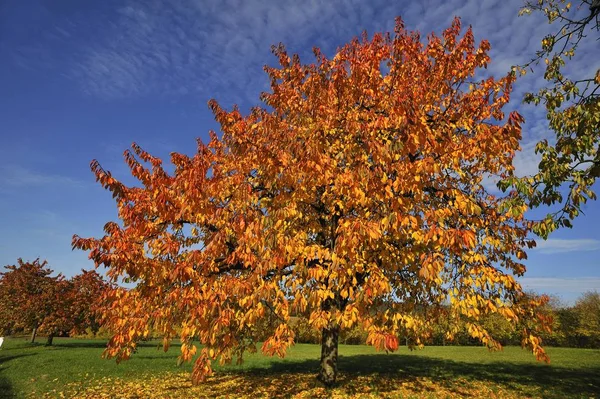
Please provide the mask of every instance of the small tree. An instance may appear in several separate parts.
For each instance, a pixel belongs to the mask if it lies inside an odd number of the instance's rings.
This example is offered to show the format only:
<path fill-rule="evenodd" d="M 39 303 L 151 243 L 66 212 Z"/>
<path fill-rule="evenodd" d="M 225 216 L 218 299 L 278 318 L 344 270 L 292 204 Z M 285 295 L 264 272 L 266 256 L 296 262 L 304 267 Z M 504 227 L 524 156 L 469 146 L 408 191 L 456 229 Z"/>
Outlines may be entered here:
<path fill-rule="evenodd" d="M 10 309 L 12 305 L 11 301 L 9 299 L 5 293 L 3 289 L 2 281 L 0 278 L 0 336 L 4 336 L 9 335 L 15 330 L 14 321 L 11 316 L 11 312 Z"/>
<path fill-rule="evenodd" d="M 596 348 L 600 347 L 600 293 L 596 292 L 586 292 L 577 301 L 574 307 L 574 312 L 577 317 L 577 322 L 575 330 L 575 334 L 578 339 L 579 346 Z"/>
<path fill-rule="evenodd" d="M 73 320 L 70 333 L 75 334 L 81 334 L 85 332 L 89 329 L 95 335 L 98 331 L 101 325 L 100 318 L 102 299 L 107 291 L 111 286 L 106 282 L 102 276 L 95 271 L 87 271 L 82 269 L 81 274 L 76 275 L 70 280 L 71 286 L 70 294 L 72 298 L 70 306 L 71 319 Z"/>
<path fill-rule="evenodd" d="M 150 328 L 165 335 L 165 349 L 173 336 L 181 336 L 181 361 L 192 359 L 197 349 L 192 340 L 198 339 L 204 346 L 193 368 L 194 383 L 211 374 L 211 359 L 226 363 L 256 349 L 257 325 L 267 314 L 272 321 L 261 351 L 282 356 L 295 339 L 290 323 L 290 312 L 308 318 L 311 328 L 322 332 L 320 380 L 330 386 L 337 377 L 337 350 L 340 331 L 359 325 L 368 333 L 367 343 L 385 351 L 397 350 L 399 335 L 418 346 L 430 335 L 436 320 L 448 312 L 465 317 L 469 334 L 494 349 L 500 346 L 481 321 L 486 314 L 497 313 L 512 323 L 534 317 L 539 300 L 525 298 L 514 276 L 524 274 L 525 248 L 533 246 L 524 217 L 525 208 L 511 195 L 499 198 L 486 190 L 482 180 L 488 175 L 513 176 L 512 158 L 519 147 L 521 116 L 512 112 L 506 120 L 502 108 L 508 102 L 513 76 L 475 80 L 475 72 L 490 62 L 486 40 L 476 47 L 470 28 L 461 39 L 458 19 L 440 37 L 431 34 L 425 46 L 417 33 L 407 32 L 399 18 L 394 33 L 353 40 L 330 60 L 315 48 L 316 63 L 304 66 L 296 55 L 290 58 L 282 46 L 273 48 L 281 67 L 265 68 L 271 80 L 271 92 L 261 95 L 266 106 L 243 116 L 237 108 L 227 113 L 213 100 L 209 103 L 223 132 L 221 139 L 212 131 L 210 144 L 198 143 L 198 153 L 191 158 L 177 153 L 170 155 L 176 171 L 170 176 L 160 161 L 134 144 L 124 157 L 141 186 L 127 188 L 95 161 L 91 165 L 98 181 L 114 194 L 122 224 L 107 222 L 102 239 L 73 237 L 74 246 L 88 251 L 97 265 L 105 265 L 112 280 L 124 277 L 138 285 L 132 290 L 114 290 L 106 319 L 115 332 L 106 354 L 119 360 L 129 358 L 137 340 L 147 335 Z M 532 323 L 523 329 L 523 342 L 541 359 L 546 358 Z"/>
<path fill-rule="evenodd" d="M 0 331 L 32 330 L 32 344 L 38 333 L 43 333 L 47 335 L 47 345 L 52 345 L 54 337 L 62 333 L 80 333 L 90 327 L 95 333 L 99 327 L 97 309 L 104 292 L 109 286 L 96 271 L 85 271 L 69 280 L 65 279 L 62 275 L 52 276 L 53 271 L 47 267 L 47 262 L 37 259 L 32 262 L 24 262 L 19 258 L 17 266 L 5 266 L 11 271 L 0 274 L 0 304 L 3 308 L 0 312 Z"/>
<path fill-rule="evenodd" d="M 4 329 L 24 329 L 32 331 L 31 342 L 34 343 L 39 328 L 52 313 L 55 307 L 57 298 L 55 290 L 58 282 L 63 280 L 61 276 L 51 277 L 53 271 L 47 267 L 47 262 L 37 259 L 32 262 L 25 262 L 19 258 L 17 265 L 4 266 L 9 272 L 0 273 L 0 296 L 2 300 L 2 305 L 6 310 L 1 322 L 5 323 Z"/>
<path fill-rule="evenodd" d="M 51 286 L 46 291 L 44 299 L 47 303 L 45 310 L 46 314 L 39 326 L 39 331 L 47 336 L 47 340 L 46 345 L 50 347 L 53 343 L 53 338 L 59 334 L 68 332 L 74 327 L 75 321 L 72 311 L 74 300 L 72 283 L 59 275 Z"/>

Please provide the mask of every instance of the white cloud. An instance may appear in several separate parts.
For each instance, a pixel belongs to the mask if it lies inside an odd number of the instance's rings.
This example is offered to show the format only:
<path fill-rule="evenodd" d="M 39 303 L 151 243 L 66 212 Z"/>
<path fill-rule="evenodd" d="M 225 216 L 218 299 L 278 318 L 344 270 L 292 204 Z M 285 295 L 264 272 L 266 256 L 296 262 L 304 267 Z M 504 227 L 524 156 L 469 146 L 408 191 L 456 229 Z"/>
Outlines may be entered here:
<path fill-rule="evenodd" d="M 160 94 L 167 95 L 198 94 L 215 97 L 226 102 L 255 102 L 259 91 L 264 90 L 267 80 L 261 70 L 263 65 L 275 61 L 270 54 L 270 45 L 282 42 L 292 51 L 310 58 L 312 46 L 318 46 L 329 53 L 366 29 L 371 33 L 393 29 L 394 16 L 402 16 L 408 29 L 419 29 L 424 37 L 431 32 L 439 32 L 449 25 L 454 16 L 460 16 L 465 26 L 472 25 L 477 38 L 488 38 L 492 44 L 492 61 L 488 73 L 498 76 L 506 74 L 514 63 L 526 61 L 534 52 L 547 28 L 539 17 L 517 18 L 522 0 L 512 0 L 505 2 L 469 0 L 402 2 L 347 0 L 317 0 L 301 2 L 290 0 L 229 0 L 216 3 L 194 0 L 176 2 L 131 0 L 119 10 L 114 24 L 104 31 L 104 38 L 90 45 L 81 54 L 72 73 L 88 93 L 106 98 L 142 96 Z"/>
<path fill-rule="evenodd" d="M 379 0 L 228 0 L 217 2 L 195 0 L 167 1 L 126 0 L 119 8 L 92 16 L 80 11 L 81 15 L 57 18 L 52 29 L 39 29 L 28 45 L 12 49 L 13 62 L 33 68 L 43 65 L 54 65 L 79 84 L 88 95 L 109 99 L 152 97 L 178 98 L 185 96 L 204 102 L 213 96 L 227 108 L 234 104 L 256 104 L 260 92 L 268 89 L 268 80 L 262 69 L 263 64 L 276 62 L 270 53 L 270 45 L 283 42 L 291 52 L 299 52 L 305 62 L 312 62 L 311 47 L 320 46 L 326 54 L 332 54 L 336 48 L 366 29 L 370 32 L 393 30 L 394 16 L 402 16 L 407 28 L 420 30 L 423 39 L 431 32 L 439 32 L 449 25 L 454 16 L 460 16 L 465 27 L 471 25 L 477 41 L 486 38 L 491 44 L 492 63 L 478 77 L 506 75 L 512 65 L 524 63 L 533 57 L 544 35 L 552 29 L 541 13 L 523 17 L 517 16 L 523 0 L 467 0 L 395 2 Z M 515 158 L 516 173 L 520 176 L 535 174 L 539 160 L 532 150 L 540 139 L 551 139 L 553 134 L 547 127 L 543 107 L 523 106 L 521 100 L 525 92 L 536 91 L 545 84 L 542 64 L 516 82 L 508 110 L 517 109 L 527 118 L 523 130 L 522 150 Z M 579 48 L 577 57 L 569 62 L 567 70 L 593 73 L 596 66 L 588 61 L 594 58 L 595 42 L 589 39 Z M 20 42 L 32 36 L 28 30 L 18 29 Z M 494 191 L 494 183 L 490 180 L 487 184 Z M 55 51 L 60 46 L 69 52 Z M 89 31 L 103 34 L 90 36 Z M 52 20 L 45 16 L 41 21 Z"/>
<path fill-rule="evenodd" d="M 184 95 L 190 93 L 217 97 L 226 101 L 244 102 L 249 94 L 254 101 L 267 82 L 266 76 L 261 72 L 263 64 L 273 61 L 269 47 L 281 41 L 293 47 L 303 45 L 308 38 L 314 36 L 321 44 L 332 36 L 337 37 L 359 25 L 360 9 L 352 10 L 347 3 L 281 1 L 277 2 L 230 1 L 215 3 L 193 1 L 173 2 L 163 1 L 149 2 L 133 0 L 119 10 L 116 23 L 107 33 L 106 39 L 94 44 L 82 55 L 73 72 L 88 93 L 106 98 L 154 95 Z M 327 27 L 327 35 L 315 35 L 320 27 Z M 346 11 L 345 19 L 338 16 Z"/>
<path fill-rule="evenodd" d="M 558 293 L 567 294 L 582 293 L 596 290 L 600 291 L 600 278 L 596 277 L 563 278 L 550 277 L 524 277 L 519 279 L 519 281 L 525 290 L 533 290 L 542 293 Z"/>
<path fill-rule="evenodd" d="M 0 186 L 18 188 L 31 186 L 52 185 L 67 185 L 75 187 L 83 186 L 83 183 L 70 177 L 62 175 L 50 173 L 46 173 L 33 170 L 16 165 L 11 165 L 7 166 L 0 166 Z"/>
<path fill-rule="evenodd" d="M 572 252 L 591 251 L 600 250 L 600 240 L 594 239 L 551 239 L 553 238 L 543 241 L 538 241 L 535 250 L 543 254 L 551 254 Z"/>
<path fill-rule="evenodd" d="M 327 55 L 365 29 L 370 32 L 393 30 L 394 16 L 402 16 L 407 28 L 420 30 L 423 38 L 432 31 L 438 33 L 449 25 L 454 16 L 461 16 L 464 27 L 472 25 L 476 40 L 488 39 L 492 46 L 490 67 L 480 77 L 492 75 L 498 78 L 506 74 L 512 65 L 528 61 L 539 47 L 541 38 L 551 29 L 542 15 L 517 17 L 522 0 L 499 2 L 492 0 L 464 0 L 409 2 L 342 0 L 297 2 L 293 0 L 229 0 L 216 3 L 197 0 L 186 0 L 178 2 L 130 0 L 117 12 L 117 16 L 98 42 L 87 45 L 72 64 L 70 75 L 78 81 L 85 92 L 106 99 L 154 96 L 180 97 L 184 95 L 198 97 L 204 102 L 213 96 L 227 108 L 234 104 L 256 104 L 259 93 L 268 89 L 268 80 L 262 69 L 263 64 L 276 62 L 270 53 L 270 45 L 283 42 L 291 52 L 299 52 L 305 62 L 312 62 L 311 46 L 319 46 Z M 540 159 L 532 150 L 541 138 L 551 138 L 552 132 L 548 131 L 542 107 L 520 107 L 520 100 L 525 92 L 534 91 L 543 84 L 541 68 L 535 72 L 518 79 L 509 109 L 518 108 L 527 121 L 523 129 L 523 149 L 515 158 L 516 173 L 520 176 L 535 174 Z M 491 180 L 488 185 L 493 192 L 495 183 Z"/>
<path fill-rule="evenodd" d="M 13 61 L 33 67 L 47 65 L 64 66 L 89 94 L 106 98 L 137 97 L 151 95 L 171 95 L 200 94 L 238 103 L 250 98 L 255 103 L 258 91 L 263 90 L 267 81 L 261 70 L 263 64 L 274 62 L 269 53 L 271 44 L 283 42 L 293 51 L 310 56 L 312 46 L 318 46 L 330 53 L 337 47 L 366 29 L 370 32 L 392 30 L 395 16 L 402 16 L 408 29 L 418 29 L 424 37 L 431 32 L 439 32 L 449 25 L 454 16 L 460 16 L 465 27 L 471 24 L 477 40 L 488 39 L 492 46 L 492 61 L 487 72 L 498 77 L 507 73 L 511 65 L 529 60 L 540 46 L 540 40 L 551 28 L 540 13 L 524 17 L 517 16 L 523 0 L 509 0 L 502 2 L 494 0 L 425 0 L 417 2 L 391 2 L 382 0 L 227 0 L 216 2 L 196 0 L 167 1 L 126 0 L 118 8 L 109 6 L 100 12 L 92 8 L 74 8 L 70 14 L 58 14 L 43 6 L 37 7 L 38 21 L 45 23 L 33 32 L 16 25 L 11 27 L 18 45 L 7 49 L 16 57 Z M 540 67 L 537 73 L 519 80 L 516 87 L 515 97 L 536 87 L 542 74 Z M 595 47 L 592 40 L 582 44 L 579 52 L 593 54 Z M 581 66 L 571 63 L 572 70 L 582 70 Z M 68 48 L 68 54 L 56 50 Z M 45 53 L 40 63 L 40 52 Z"/>

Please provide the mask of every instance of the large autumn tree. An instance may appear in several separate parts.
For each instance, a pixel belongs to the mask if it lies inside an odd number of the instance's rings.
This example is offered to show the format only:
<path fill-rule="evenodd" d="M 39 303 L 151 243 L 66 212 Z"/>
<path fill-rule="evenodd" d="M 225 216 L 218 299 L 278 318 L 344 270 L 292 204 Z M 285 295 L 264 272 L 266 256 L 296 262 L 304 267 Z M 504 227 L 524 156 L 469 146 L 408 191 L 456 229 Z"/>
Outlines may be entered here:
<path fill-rule="evenodd" d="M 282 45 L 274 48 L 280 67 L 265 67 L 272 89 L 260 97 L 265 104 L 244 116 L 237 108 L 227 112 L 214 101 L 209 102 L 223 134 L 211 133 L 210 143 L 199 142 L 196 155 L 171 154 L 174 172 L 167 173 L 160 160 L 135 145 L 124 156 L 139 185 L 126 187 L 95 161 L 91 165 L 98 181 L 115 196 L 121 223 L 107 222 L 103 238 L 74 238 L 74 246 L 89 251 L 91 260 L 108 268 L 108 275 L 116 282 L 120 277 L 136 283 L 136 288 L 112 290 L 112 306 L 105 314 L 115 333 L 105 354 L 128 359 L 138 341 L 152 329 L 165 335 L 165 348 L 176 335 L 182 340 L 181 361 L 191 360 L 196 353 L 195 339 L 204 345 L 194 364 L 193 381 L 200 381 L 211 373 L 211 360 L 226 362 L 256 348 L 259 324 L 269 315 L 271 336 L 262 343 L 262 352 L 283 356 L 295 338 L 290 326 L 290 312 L 303 316 L 323 335 L 319 378 L 326 384 L 335 383 L 337 372 L 337 344 L 340 331 L 360 324 L 368 333 L 368 343 L 382 350 L 397 350 L 399 335 L 420 346 L 430 334 L 438 318 L 450 312 L 466 318 L 468 332 L 492 349 L 500 346 L 481 319 L 492 312 L 523 326 L 523 342 L 540 358 L 545 358 L 533 321 L 539 301 L 527 299 L 515 278 L 525 272 L 526 247 L 531 246 L 523 208 L 512 194 L 500 198 L 487 191 L 483 180 L 492 175 L 509 178 L 513 172 L 512 159 L 519 146 L 522 117 L 516 113 L 505 115 L 501 109 L 509 100 L 513 76 L 475 78 L 490 60 L 486 40 L 476 47 L 470 28 L 461 36 L 459 19 L 439 37 L 432 34 L 424 45 L 418 33 L 408 32 L 398 18 L 394 33 L 353 40 L 329 59 L 315 48 L 316 63 L 302 64 L 298 56 L 289 57 Z"/>

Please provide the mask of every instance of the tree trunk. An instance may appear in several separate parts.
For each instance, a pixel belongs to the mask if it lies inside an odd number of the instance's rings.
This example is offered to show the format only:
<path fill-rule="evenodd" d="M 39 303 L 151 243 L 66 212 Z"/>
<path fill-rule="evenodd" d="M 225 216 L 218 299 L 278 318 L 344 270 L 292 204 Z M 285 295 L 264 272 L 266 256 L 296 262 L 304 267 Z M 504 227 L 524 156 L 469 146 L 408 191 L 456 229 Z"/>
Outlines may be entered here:
<path fill-rule="evenodd" d="M 55 334 L 49 334 L 47 338 L 46 346 L 52 346 L 54 335 Z"/>
<path fill-rule="evenodd" d="M 37 326 L 33 328 L 31 338 L 31 343 L 34 343 L 37 335 L 37 331 L 38 327 Z"/>
<path fill-rule="evenodd" d="M 339 327 L 330 327 L 328 328 L 324 328 L 322 332 L 321 355 L 321 359 L 320 364 L 321 366 L 318 379 L 327 386 L 331 386 L 335 384 L 337 376 L 338 345 L 339 333 Z"/>

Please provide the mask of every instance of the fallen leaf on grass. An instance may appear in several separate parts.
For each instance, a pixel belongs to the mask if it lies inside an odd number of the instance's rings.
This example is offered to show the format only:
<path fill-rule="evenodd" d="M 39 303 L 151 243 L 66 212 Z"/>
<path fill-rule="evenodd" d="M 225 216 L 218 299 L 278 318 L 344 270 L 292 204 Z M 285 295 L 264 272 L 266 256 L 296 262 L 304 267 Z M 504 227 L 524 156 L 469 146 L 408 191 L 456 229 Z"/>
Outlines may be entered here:
<path fill-rule="evenodd" d="M 340 374 L 337 387 L 328 390 L 318 382 L 313 374 L 282 374 L 277 376 L 252 374 L 217 374 L 198 386 L 192 385 L 188 374 L 167 373 L 159 375 L 141 375 L 134 380 L 109 377 L 67 384 L 61 392 L 50 392 L 44 395 L 45 398 L 65 397 L 86 399 L 109 398 L 118 399 L 193 398 L 276 398 L 280 397 L 301 399 L 302 398 L 417 398 L 421 397 L 452 398 L 470 397 L 475 398 L 520 398 L 531 395 L 522 392 L 480 382 L 461 379 L 439 381 L 426 378 L 389 375 L 358 375 Z"/>

